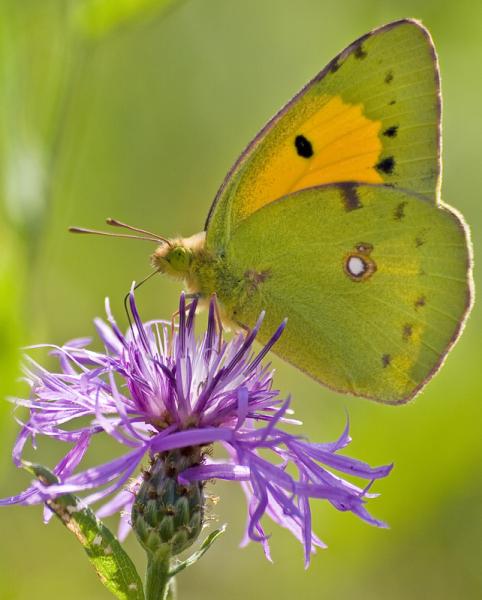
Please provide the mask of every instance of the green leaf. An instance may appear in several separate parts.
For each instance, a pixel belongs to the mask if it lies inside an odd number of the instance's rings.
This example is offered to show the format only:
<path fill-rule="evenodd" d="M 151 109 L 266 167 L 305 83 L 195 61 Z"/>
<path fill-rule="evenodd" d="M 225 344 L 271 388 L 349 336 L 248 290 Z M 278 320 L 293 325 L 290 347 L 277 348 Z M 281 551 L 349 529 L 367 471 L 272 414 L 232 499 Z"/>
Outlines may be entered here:
<path fill-rule="evenodd" d="M 116 28 L 138 19 L 156 15 L 164 11 L 169 7 L 174 4 L 175 0 L 79 0 L 73 14 L 75 23 L 85 35 L 98 38 L 106 35 Z"/>
<path fill-rule="evenodd" d="M 181 571 L 197 562 L 207 551 L 212 545 L 218 537 L 219 537 L 224 533 L 226 529 L 226 525 L 223 525 L 222 527 L 214 531 L 210 534 L 208 536 L 201 545 L 200 549 L 192 554 L 189 558 L 179 563 L 170 571 L 169 576 L 172 577 L 176 576 Z"/>
<path fill-rule="evenodd" d="M 144 600 L 144 594 L 142 582 L 133 563 L 116 538 L 108 528 L 97 518 L 92 510 L 84 505 L 80 499 L 70 494 L 66 494 L 45 502 L 48 507 L 75 536 L 81 543 L 103 584 L 118 598 L 124 600 Z M 58 482 L 57 477 L 50 471 L 41 465 L 24 462 L 23 467 L 35 476 L 38 480 L 47 485 Z"/>

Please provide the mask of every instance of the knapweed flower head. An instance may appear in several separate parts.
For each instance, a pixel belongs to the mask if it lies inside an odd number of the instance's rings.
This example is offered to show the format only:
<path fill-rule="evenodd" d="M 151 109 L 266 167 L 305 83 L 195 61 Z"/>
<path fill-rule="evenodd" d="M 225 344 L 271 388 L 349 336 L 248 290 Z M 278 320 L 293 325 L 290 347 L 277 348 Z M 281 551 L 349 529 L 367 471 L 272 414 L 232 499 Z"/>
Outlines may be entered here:
<path fill-rule="evenodd" d="M 120 514 L 119 538 L 124 538 L 132 527 L 147 550 L 167 540 L 175 553 L 187 547 L 200 532 L 204 517 L 204 485 L 217 479 L 239 482 L 247 498 L 247 523 L 244 544 L 251 540 L 262 543 L 266 556 L 270 558 L 265 516 L 293 533 L 303 545 L 306 565 L 315 547 L 325 546 L 312 530 L 311 502 L 324 499 L 339 511 L 350 511 L 374 526 L 384 525 L 370 516 L 365 506 L 373 480 L 387 476 L 392 466 L 373 467 L 339 453 L 349 442 L 348 426 L 334 443 L 311 443 L 304 438 L 297 422 L 291 418 L 290 398 L 282 399 L 273 386 L 273 371 L 261 363 L 286 326 L 283 322 L 270 340 L 258 353 L 252 348 L 264 315 L 250 332 L 225 340 L 217 315 L 215 298 L 210 301 L 207 329 L 198 339 L 195 333 L 196 299 L 188 307 L 183 294 L 180 300 L 177 327 L 166 321 L 141 322 L 132 291 L 129 300 L 133 323 L 124 336 L 106 305 L 108 323 L 98 319 L 94 322 L 105 351 L 99 352 L 89 349 L 90 339 L 75 340 L 62 347 L 50 347 L 60 367 L 53 373 L 27 357 L 23 371 L 32 393 L 28 399 L 15 398 L 16 405 L 27 407 L 30 413 L 20 432 L 13 451 L 14 462 L 20 467 L 27 440 L 34 444 L 40 435 L 72 445 L 54 470 L 59 482 L 48 486 L 36 481 L 20 495 L 2 500 L 0 504 L 36 504 L 67 493 L 82 493 L 85 504 L 99 504 L 98 517 Z M 113 438 L 124 451 L 119 457 L 89 469 L 81 466 L 92 439 L 103 434 Z M 364 479 L 367 483 L 360 488 L 332 471 Z M 213 459 L 211 450 L 216 443 L 224 447 L 227 458 Z"/>

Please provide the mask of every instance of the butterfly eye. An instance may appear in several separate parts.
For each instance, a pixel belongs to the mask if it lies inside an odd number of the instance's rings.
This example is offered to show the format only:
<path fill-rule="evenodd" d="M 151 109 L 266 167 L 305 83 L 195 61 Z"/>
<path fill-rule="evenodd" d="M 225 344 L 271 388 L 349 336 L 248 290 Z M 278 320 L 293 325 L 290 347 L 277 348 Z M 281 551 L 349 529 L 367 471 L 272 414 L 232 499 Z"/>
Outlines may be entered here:
<path fill-rule="evenodd" d="M 184 271 L 188 269 L 191 262 L 192 256 L 192 252 L 188 249 L 181 246 L 176 246 L 166 257 L 166 258 L 173 268 L 178 271 Z"/>
<path fill-rule="evenodd" d="M 376 264 L 371 258 L 364 254 L 358 253 L 350 253 L 345 257 L 344 266 L 344 270 L 351 280 L 357 282 L 367 280 L 376 270 Z"/>

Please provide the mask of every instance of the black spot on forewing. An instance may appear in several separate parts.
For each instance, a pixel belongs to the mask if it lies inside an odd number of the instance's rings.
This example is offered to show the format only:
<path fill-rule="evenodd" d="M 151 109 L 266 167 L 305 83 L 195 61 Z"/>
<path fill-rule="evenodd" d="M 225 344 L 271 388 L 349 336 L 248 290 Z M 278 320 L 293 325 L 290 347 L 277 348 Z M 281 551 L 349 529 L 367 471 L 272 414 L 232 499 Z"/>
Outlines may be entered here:
<path fill-rule="evenodd" d="M 388 354 L 383 354 L 381 358 L 383 368 L 385 368 L 390 365 L 391 361 L 391 356 Z"/>
<path fill-rule="evenodd" d="M 386 84 L 390 84 L 393 80 L 394 76 L 392 71 L 391 70 L 386 73 L 384 80 Z"/>
<path fill-rule="evenodd" d="M 362 44 L 359 44 L 355 49 L 354 54 L 355 58 L 360 59 L 364 59 L 367 55 L 367 53 L 363 48 Z"/>
<path fill-rule="evenodd" d="M 386 174 L 392 174 L 395 166 L 395 161 L 393 156 L 390 156 L 383 159 L 378 163 L 375 166 L 377 170 L 382 172 Z"/>
<path fill-rule="evenodd" d="M 344 207 L 347 212 L 357 209 L 364 207 L 359 196 L 358 191 L 356 184 L 348 182 L 339 184 L 342 199 Z"/>
<path fill-rule="evenodd" d="M 396 207 L 394 211 L 394 219 L 400 221 L 398 220 L 402 220 L 405 216 L 405 207 L 407 204 L 407 202 L 400 202 Z"/>
<path fill-rule="evenodd" d="M 330 67 L 330 72 L 334 73 L 340 68 L 340 64 L 338 63 L 337 59 L 335 59 L 331 62 Z"/>
<path fill-rule="evenodd" d="M 396 137 L 398 129 L 398 126 L 394 125 L 387 128 L 383 133 L 384 136 L 392 138 Z"/>
<path fill-rule="evenodd" d="M 395 100 L 391 100 L 389 103 L 390 106 L 392 106 L 396 104 L 396 100 L 394 99 Z"/>
<path fill-rule="evenodd" d="M 415 240 L 415 246 L 418 248 L 424 245 L 425 241 L 424 239 L 420 237 L 416 237 Z"/>
<path fill-rule="evenodd" d="M 305 136 L 301 135 L 297 135 L 294 142 L 296 150 L 299 156 L 306 158 L 310 158 L 313 154 L 313 148 L 311 143 Z"/>

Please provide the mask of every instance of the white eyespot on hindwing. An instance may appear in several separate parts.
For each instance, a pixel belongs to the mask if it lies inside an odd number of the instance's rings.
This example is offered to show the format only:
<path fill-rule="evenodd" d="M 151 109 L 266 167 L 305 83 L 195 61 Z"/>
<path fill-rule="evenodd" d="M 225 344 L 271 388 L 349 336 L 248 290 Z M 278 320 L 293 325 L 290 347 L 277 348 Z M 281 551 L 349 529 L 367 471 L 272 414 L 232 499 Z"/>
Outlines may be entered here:
<path fill-rule="evenodd" d="M 358 256 L 350 256 L 347 261 L 346 268 L 350 275 L 357 278 L 362 276 L 367 271 L 368 267 L 362 258 Z"/>
<path fill-rule="evenodd" d="M 373 245 L 366 242 L 360 242 L 355 245 L 355 251 L 352 251 L 345 255 L 343 263 L 343 268 L 345 273 L 352 281 L 357 282 L 364 281 L 370 277 L 377 269 L 376 263 L 370 255 L 373 249 Z"/>

